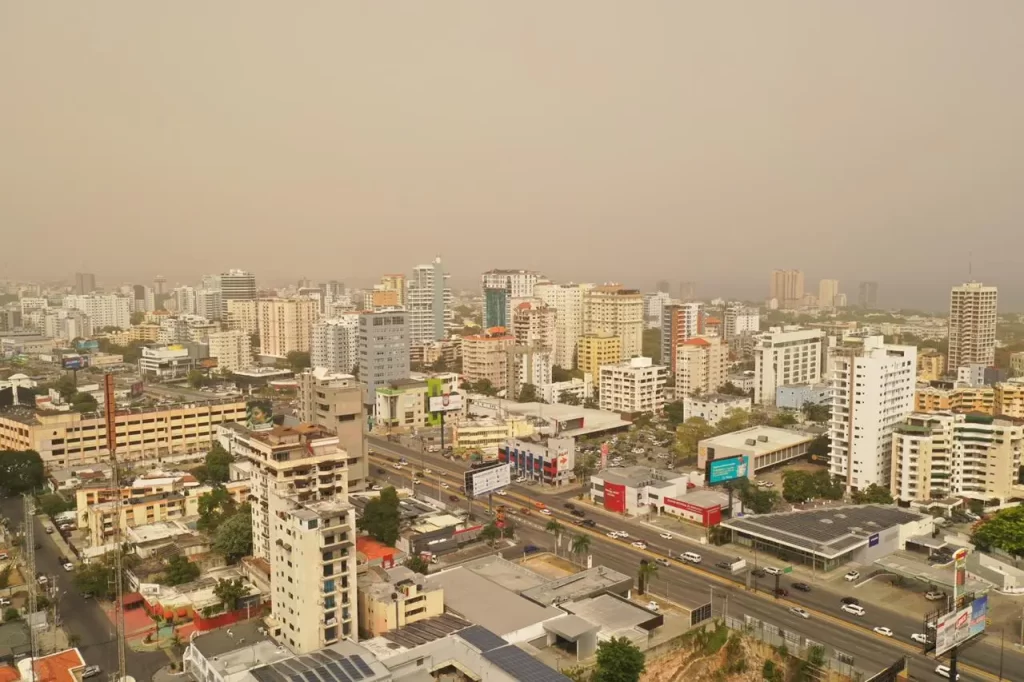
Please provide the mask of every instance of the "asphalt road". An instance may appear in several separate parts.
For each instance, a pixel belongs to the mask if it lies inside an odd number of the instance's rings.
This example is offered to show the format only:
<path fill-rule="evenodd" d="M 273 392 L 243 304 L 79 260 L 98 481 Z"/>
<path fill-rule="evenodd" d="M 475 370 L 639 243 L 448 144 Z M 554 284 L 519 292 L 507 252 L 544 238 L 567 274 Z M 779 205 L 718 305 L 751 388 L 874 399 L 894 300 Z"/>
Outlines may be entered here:
<path fill-rule="evenodd" d="M 639 559 L 676 556 L 685 551 L 697 551 L 704 559 L 699 567 L 676 564 L 658 569 L 668 588 L 670 598 L 688 604 L 707 603 L 711 588 L 734 591 L 729 606 L 729 615 L 747 614 L 817 639 L 825 632 L 833 636 L 837 648 L 854 656 L 858 668 L 871 670 L 858 661 L 865 660 L 881 669 L 904 655 L 912 655 L 912 666 L 916 671 L 935 671 L 936 659 L 919 654 L 920 646 L 910 641 L 910 634 L 923 632 L 923 624 L 916 619 L 873 605 L 865 605 L 866 614 L 860 618 L 839 610 L 842 596 L 855 596 L 855 591 L 838 592 L 829 584 L 813 583 L 810 594 L 791 590 L 789 598 L 779 601 L 770 595 L 776 581 L 771 576 L 754 581 L 752 592 L 745 589 L 746 573 L 738 577 L 714 566 L 717 561 L 732 557 L 727 548 L 694 547 L 692 543 L 680 539 L 666 540 L 656 531 L 626 519 L 615 519 L 598 513 L 590 515 L 599 527 L 588 531 L 574 526 L 572 532 L 587 531 L 594 539 L 591 549 L 596 561 L 629 575 L 636 575 Z M 960 662 L 975 669 L 961 668 L 961 680 L 996 679 L 1001 668 L 1005 679 L 1024 680 L 1024 656 L 1008 647 L 1001 652 L 998 640 L 983 638 L 961 651 Z M 570 526 L 576 519 L 559 507 L 574 494 L 546 495 L 537 493 L 528 486 L 512 485 L 505 500 L 514 508 L 538 500 L 546 503 L 560 522 Z M 385 465 L 386 476 L 408 479 L 412 468 L 418 471 L 422 455 L 417 451 L 371 437 L 371 448 L 385 456 L 406 458 L 412 467 L 399 471 Z M 456 494 L 466 467 L 427 452 L 422 461 L 435 473 L 448 473 L 450 487 L 444 494 Z M 813 612 L 807 621 L 787 611 L 794 604 Z M 876 625 L 893 629 L 895 637 L 889 640 L 871 631 Z M 627 540 L 613 540 L 605 535 L 609 530 L 626 530 L 630 536 Z M 639 540 L 647 544 L 647 551 L 632 547 L 629 543 Z M 792 581 L 784 575 L 779 584 L 788 589 Z M 923 679 L 942 679 L 931 672 Z M 539 521 L 545 517 L 534 515 L 532 519 Z M 552 547 L 553 539 L 549 539 L 545 546 Z M 982 670 L 991 676 L 978 675 Z M 370 468 L 376 474 L 378 465 Z M 431 491 L 437 482 L 431 481 Z M 770 559 L 760 566 L 770 565 Z"/>
<path fill-rule="evenodd" d="M 70 635 L 77 635 L 80 639 L 78 647 L 87 664 L 100 666 L 106 674 L 117 670 L 117 649 L 113 625 L 96 600 L 83 598 L 73 584 L 73 573 L 65 571 L 60 564 L 61 558 L 58 548 L 50 536 L 45 533 L 40 517 L 34 517 L 36 541 L 42 546 L 36 552 L 36 570 L 57 581 L 58 597 L 58 616 L 63 622 L 66 632 Z M 170 661 L 164 652 L 139 653 L 128 649 L 126 653 L 127 672 L 139 680 L 149 680 L 158 669 Z M 22 498 L 12 499 L 5 498 L 0 503 L 0 513 L 10 520 L 10 527 L 12 531 L 20 527 L 23 520 Z"/>

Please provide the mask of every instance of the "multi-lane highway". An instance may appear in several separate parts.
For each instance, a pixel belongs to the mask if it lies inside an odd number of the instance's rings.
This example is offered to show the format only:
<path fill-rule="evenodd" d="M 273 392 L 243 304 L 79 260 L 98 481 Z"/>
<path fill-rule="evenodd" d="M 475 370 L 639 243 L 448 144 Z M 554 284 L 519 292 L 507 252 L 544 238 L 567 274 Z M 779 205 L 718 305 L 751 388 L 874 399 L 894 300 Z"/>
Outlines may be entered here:
<path fill-rule="evenodd" d="M 865 616 L 859 617 L 840 611 L 841 597 L 854 594 L 837 592 L 824 583 L 813 583 L 810 593 L 790 589 L 791 580 L 784 576 L 780 585 L 790 590 L 789 598 L 777 599 L 771 595 L 776 579 L 769 577 L 755 580 L 752 591 L 745 588 L 747 575 L 735 576 L 715 566 L 715 562 L 731 557 L 727 548 L 698 547 L 682 538 L 664 539 L 657 530 L 626 520 L 593 513 L 597 526 L 591 529 L 572 526 L 570 531 L 591 534 L 594 561 L 635 576 L 641 559 L 676 557 L 683 551 L 697 550 L 704 559 L 699 566 L 685 565 L 673 559 L 668 567 L 661 566 L 652 586 L 655 592 L 689 605 L 706 603 L 715 588 L 714 613 L 720 615 L 728 597 L 728 614 L 737 617 L 748 615 L 807 636 L 853 656 L 856 668 L 880 670 L 902 656 L 910 656 L 915 679 L 941 679 L 933 673 L 938 661 L 920 654 L 920 646 L 912 642 L 909 635 L 923 631 L 920 620 L 867 603 Z M 434 473 L 427 484 L 433 491 L 439 475 L 450 484 L 444 496 L 457 492 L 466 468 L 435 455 L 427 454 L 374 438 L 370 443 L 374 455 L 371 468 L 375 475 L 381 467 L 388 478 L 406 480 L 421 469 L 421 458 Z M 961 652 L 961 680 L 1000 679 L 1024 679 L 1024 655 L 984 640 Z M 577 520 L 561 508 L 568 495 L 554 498 L 514 484 L 504 500 L 511 508 L 532 507 L 537 500 L 546 503 L 553 513 L 547 517 L 533 513 L 529 518 L 542 527 L 547 518 L 555 518 L 568 527 Z M 530 542 L 551 548 L 553 537 L 527 531 Z M 896 633 L 892 639 L 871 632 L 874 626 L 888 627 Z M 788 611 L 793 605 L 808 609 L 812 616 L 807 620 Z M 393 458 L 406 458 L 411 466 L 397 471 L 391 466 Z M 620 540 L 606 536 L 610 530 L 626 530 L 630 537 Z M 629 545 L 638 540 L 647 544 L 646 551 Z"/>

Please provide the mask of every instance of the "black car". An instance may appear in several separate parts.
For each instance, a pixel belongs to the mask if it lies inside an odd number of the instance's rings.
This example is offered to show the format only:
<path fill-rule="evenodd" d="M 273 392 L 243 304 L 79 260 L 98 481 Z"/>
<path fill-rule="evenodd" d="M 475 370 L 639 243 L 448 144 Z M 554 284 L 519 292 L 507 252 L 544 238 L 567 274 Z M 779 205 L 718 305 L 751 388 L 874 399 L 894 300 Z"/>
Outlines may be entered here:
<path fill-rule="evenodd" d="M 715 566 L 718 568 L 726 570 L 731 570 L 732 563 L 728 561 L 724 560 L 716 563 Z"/>
<path fill-rule="evenodd" d="M 380 475 L 386 475 L 387 473 L 385 469 L 383 468 L 378 467 L 377 470 L 377 474 Z"/>
<path fill-rule="evenodd" d="M 766 574 L 764 570 L 760 568 L 755 569 L 750 572 L 754 576 L 758 578 L 762 578 L 766 576 Z"/>
<path fill-rule="evenodd" d="M 844 597 L 841 599 L 841 603 L 849 605 L 859 605 L 859 600 L 854 597 Z"/>
<path fill-rule="evenodd" d="M 571 510 L 575 510 L 575 506 L 572 502 L 567 502 L 563 505 L 565 509 Z"/>
<path fill-rule="evenodd" d="M 789 597 L 789 591 L 781 587 L 774 590 L 775 597 Z"/>
<path fill-rule="evenodd" d="M 586 519 L 582 521 L 582 525 L 592 528 L 597 526 L 596 522 L 592 519 Z"/>
<path fill-rule="evenodd" d="M 541 551 L 539 547 L 535 545 L 530 544 L 525 546 L 523 551 L 527 554 L 536 552 Z"/>
<path fill-rule="evenodd" d="M 800 582 L 792 583 L 791 587 L 796 590 L 803 592 L 810 592 L 812 589 L 810 585 Z"/>
<path fill-rule="evenodd" d="M 585 517 L 585 513 L 581 510 L 575 509 L 570 512 L 573 516 L 575 516 L 581 518 Z"/>

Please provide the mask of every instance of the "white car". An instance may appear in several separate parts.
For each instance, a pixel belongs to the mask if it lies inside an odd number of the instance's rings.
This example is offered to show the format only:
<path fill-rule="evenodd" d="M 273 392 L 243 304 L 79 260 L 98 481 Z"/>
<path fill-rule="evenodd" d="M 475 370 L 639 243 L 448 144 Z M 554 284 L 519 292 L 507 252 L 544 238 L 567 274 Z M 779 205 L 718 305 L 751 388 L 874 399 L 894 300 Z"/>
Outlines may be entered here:
<path fill-rule="evenodd" d="M 657 602 L 653 601 L 649 601 L 646 608 L 649 610 L 656 612 L 660 612 L 660 607 Z"/>
<path fill-rule="evenodd" d="M 69 572 L 74 570 L 74 565 L 69 561 L 65 561 L 61 563 L 64 570 Z"/>
<path fill-rule="evenodd" d="M 670 533 L 665 532 L 667 533 L 661 533 L 660 536 L 661 538 L 669 540 L 674 539 L 674 536 Z"/>
<path fill-rule="evenodd" d="M 515 481 L 517 483 L 522 483 L 526 481 L 527 480 L 525 477 L 521 476 L 519 477 L 517 477 Z"/>
<path fill-rule="evenodd" d="M 10 599 L 6 598 L 0 597 L 0 607 L 6 607 L 11 606 L 11 602 Z"/>
<path fill-rule="evenodd" d="M 791 613 L 805 619 L 810 619 L 810 613 L 806 610 L 802 608 L 796 607 L 792 607 L 789 609 L 790 613 Z"/>
<path fill-rule="evenodd" d="M 541 509 L 539 513 L 546 516 L 550 516 L 552 515 L 552 511 L 547 508 L 543 508 L 545 509 Z"/>
<path fill-rule="evenodd" d="M 44 575 L 40 575 L 37 579 L 38 584 L 42 585 L 46 585 L 48 581 L 48 577 Z"/>
<path fill-rule="evenodd" d="M 606 533 L 607 537 L 613 538 L 614 539 L 618 539 L 618 533 L 615 531 L 610 531 Z"/>
<path fill-rule="evenodd" d="M 616 531 L 619 537 L 622 538 L 629 538 L 629 533 L 625 531 Z"/>
<path fill-rule="evenodd" d="M 919 633 L 915 633 L 910 636 L 912 641 L 922 644 L 927 644 L 928 638 L 926 634 Z"/>
<path fill-rule="evenodd" d="M 432 475 L 433 473 L 434 472 L 430 469 L 428 468 L 423 470 L 423 475 Z"/>
<path fill-rule="evenodd" d="M 850 570 L 844 577 L 845 580 L 850 582 L 858 580 L 860 576 L 859 572 L 855 570 Z"/>
<path fill-rule="evenodd" d="M 378 485 L 374 485 L 371 487 L 371 491 L 381 491 L 382 489 L 382 487 Z"/>
<path fill-rule="evenodd" d="M 667 559 L 663 558 L 657 558 L 655 562 L 663 566 L 667 567 L 671 566 L 671 562 Z"/>
<path fill-rule="evenodd" d="M 442 481 L 441 486 L 444 489 L 449 489 L 450 487 L 449 483 L 443 482 Z"/>
<path fill-rule="evenodd" d="M 873 628 L 873 631 L 877 634 L 882 635 L 888 637 L 893 637 L 894 633 L 890 628 L 878 626 Z"/>
<path fill-rule="evenodd" d="M 860 616 L 865 615 L 865 610 L 860 605 L 856 604 L 843 604 L 841 608 L 843 611 L 853 615 Z"/>
<path fill-rule="evenodd" d="M 951 678 L 950 677 L 950 670 L 948 666 L 939 664 L 936 668 L 934 672 L 938 675 L 947 679 Z M 960 677 L 959 672 L 955 680 L 959 681 Z"/>
<path fill-rule="evenodd" d="M 495 494 L 501 496 L 505 496 L 508 494 L 506 490 L 505 489 L 495 490 Z"/>
<path fill-rule="evenodd" d="M 396 463 L 392 465 L 394 469 L 398 470 L 402 469 L 402 466 L 404 466 L 400 463 Z"/>
<path fill-rule="evenodd" d="M 772 566 L 768 566 L 763 568 L 764 572 L 769 575 L 777 576 L 782 574 L 782 570 L 778 568 Z"/>
<path fill-rule="evenodd" d="M 417 478 L 413 478 L 411 481 L 411 484 L 415 486 L 421 483 L 421 480 Z"/>
<path fill-rule="evenodd" d="M 636 541 L 631 543 L 632 546 L 639 549 L 644 550 L 648 549 L 647 548 L 647 544 L 641 541 Z"/>

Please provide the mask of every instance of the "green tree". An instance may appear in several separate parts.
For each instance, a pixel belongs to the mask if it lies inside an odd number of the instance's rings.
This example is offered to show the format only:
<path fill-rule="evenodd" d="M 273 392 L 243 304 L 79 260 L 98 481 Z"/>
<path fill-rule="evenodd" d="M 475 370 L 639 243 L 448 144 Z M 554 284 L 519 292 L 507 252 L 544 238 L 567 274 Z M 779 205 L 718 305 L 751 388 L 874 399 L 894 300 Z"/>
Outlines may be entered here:
<path fill-rule="evenodd" d="M 540 399 L 535 385 L 531 383 L 524 383 L 520 390 L 517 401 L 521 403 L 532 402 L 538 402 Z"/>
<path fill-rule="evenodd" d="M 746 428 L 749 424 L 750 414 L 747 410 L 733 408 L 729 411 L 726 416 L 719 420 L 718 424 L 714 428 L 715 435 L 721 435 L 731 433 Z"/>
<path fill-rule="evenodd" d="M 220 524 L 215 533 L 213 548 L 233 563 L 242 557 L 250 555 L 253 549 L 253 536 L 251 514 L 235 513 Z"/>
<path fill-rule="evenodd" d="M 644 653 L 626 637 L 616 637 L 609 640 L 603 641 L 598 644 L 596 664 L 591 678 L 592 682 L 638 682 L 646 667 Z"/>
<path fill-rule="evenodd" d="M 832 500 L 838 500 L 843 498 L 845 491 L 845 487 L 841 481 L 837 478 L 832 477 L 827 470 L 820 470 L 812 474 L 812 479 L 816 492 L 816 496 L 823 499 Z"/>
<path fill-rule="evenodd" d="M 829 454 L 830 448 L 830 441 L 827 433 L 819 436 L 814 439 L 809 446 L 808 453 L 812 459 L 826 458 Z"/>
<path fill-rule="evenodd" d="M 643 558 L 640 562 L 638 570 L 638 592 L 642 595 L 646 593 L 650 581 L 658 572 L 658 564 Z"/>
<path fill-rule="evenodd" d="M 191 563 L 185 556 L 177 555 L 172 557 L 167 561 L 161 582 L 165 585 L 171 586 L 184 584 L 192 581 L 199 577 L 201 571 L 198 565 Z"/>
<path fill-rule="evenodd" d="M 803 404 L 802 410 L 806 418 L 811 421 L 818 423 L 824 423 L 829 420 L 831 408 L 829 404 L 817 404 L 808 401 Z"/>
<path fill-rule="evenodd" d="M 99 408 L 97 400 L 90 393 L 76 393 L 71 399 L 71 407 L 73 411 L 80 413 L 90 413 L 97 412 Z"/>
<path fill-rule="evenodd" d="M 591 540 L 590 536 L 583 534 L 578 534 L 572 538 L 571 552 L 579 558 L 582 565 L 582 557 L 590 551 L 591 545 Z"/>
<path fill-rule="evenodd" d="M 889 490 L 876 484 L 872 484 L 863 490 L 854 491 L 852 495 L 852 500 L 854 504 L 892 504 L 894 500 Z"/>
<path fill-rule="evenodd" d="M 204 387 L 208 383 L 208 379 L 202 371 L 197 369 L 193 369 L 188 372 L 187 377 L 187 383 L 190 388 L 197 389 Z"/>
<path fill-rule="evenodd" d="M 581 403 L 579 396 L 572 392 L 567 390 L 564 390 L 559 393 L 558 403 L 573 406 L 579 406 Z"/>
<path fill-rule="evenodd" d="M 483 528 L 480 533 L 480 538 L 492 546 L 501 537 L 502 531 L 494 523 L 490 523 Z"/>
<path fill-rule="evenodd" d="M 796 416 L 791 412 L 787 411 L 783 411 L 778 413 L 768 421 L 769 425 L 779 428 L 796 424 L 797 420 Z"/>
<path fill-rule="evenodd" d="M 291 369 L 297 373 L 311 366 L 310 352 L 300 351 L 292 351 L 286 354 L 287 361 Z"/>
<path fill-rule="evenodd" d="M 765 660 L 762 670 L 762 678 L 764 682 L 784 682 L 784 671 L 771 660 Z"/>
<path fill-rule="evenodd" d="M 551 518 L 547 523 L 545 527 L 545 531 L 555 536 L 556 546 L 560 543 L 560 538 L 564 528 L 562 524 L 556 519 Z"/>
<path fill-rule="evenodd" d="M 130 318 L 130 325 L 134 326 L 142 324 L 145 320 L 145 312 L 141 311 L 136 311 L 131 313 Z"/>
<path fill-rule="evenodd" d="M 32 450 L 19 451 L 5 450 L 0 452 L 0 489 L 6 496 L 13 496 L 41 488 L 45 479 L 44 466 L 38 453 Z"/>
<path fill-rule="evenodd" d="M 1013 507 L 997 513 L 977 526 L 972 535 L 972 541 L 983 550 L 1000 549 L 1014 556 L 1020 557 L 1024 556 L 1024 507 Z"/>
<path fill-rule="evenodd" d="M 209 480 L 218 483 L 226 482 L 230 477 L 230 465 L 233 460 L 232 456 L 224 449 L 218 441 L 215 441 L 212 447 L 205 457 L 205 464 L 208 477 Z"/>
<path fill-rule="evenodd" d="M 75 507 L 73 504 L 65 499 L 62 495 L 55 493 L 48 493 L 37 497 L 37 507 L 43 514 L 52 518 Z"/>
<path fill-rule="evenodd" d="M 57 380 L 54 386 L 63 402 L 70 402 L 77 392 L 76 376 L 72 373 L 65 373 Z"/>
<path fill-rule="evenodd" d="M 20 611 L 17 609 L 12 607 L 8 607 L 4 612 L 3 618 L 4 622 L 9 622 L 21 619 Z"/>
<path fill-rule="evenodd" d="M 714 435 L 714 429 L 701 417 L 691 417 L 676 429 L 676 441 L 673 451 L 675 461 L 692 461 L 696 459 L 699 442 Z"/>
<path fill-rule="evenodd" d="M 78 566 L 75 571 L 73 581 L 76 587 L 80 592 L 93 595 L 101 599 L 107 599 L 113 593 L 115 572 L 112 558 L 98 561 L 93 561 Z"/>
<path fill-rule="evenodd" d="M 229 517 L 237 511 L 236 504 L 228 491 L 223 486 L 216 486 L 208 493 L 200 496 L 198 504 L 199 519 L 196 524 L 198 529 L 207 532 L 213 532 Z"/>
<path fill-rule="evenodd" d="M 3 569 L 0 569 L 0 589 L 4 589 L 10 586 L 10 581 L 13 568 L 13 564 L 8 563 Z"/>
<path fill-rule="evenodd" d="M 394 546 L 399 534 L 400 523 L 399 500 L 396 490 L 391 486 L 381 491 L 378 497 L 369 501 L 366 505 L 362 517 L 359 521 L 359 528 L 368 532 L 371 537 L 389 546 Z"/>
<path fill-rule="evenodd" d="M 409 557 L 404 564 L 406 567 L 415 572 L 425 575 L 429 572 L 429 563 L 419 556 L 414 556 Z"/>
<path fill-rule="evenodd" d="M 585 484 L 589 481 L 590 477 L 595 470 L 597 465 L 597 458 L 595 454 L 591 453 L 578 453 L 574 465 L 574 475 L 577 481 Z"/>
<path fill-rule="evenodd" d="M 664 415 L 668 421 L 671 428 L 675 429 L 684 422 L 684 403 L 681 401 L 675 401 L 666 404 L 663 409 Z"/>
<path fill-rule="evenodd" d="M 214 594 L 219 600 L 224 610 L 229 612 L 237 609 L 241 599 L 248 595 L 249 590 L 240 577 L 235 579 L 219 579 L 214 589 Z"/>
<path fill-rule="evenodd" d="M 803 471 L 793 470 L 783 472 L 783 478 L 782 497 L 788 502 L 797 504 L 805 502 L 816 497 L 817 493 L 815 484 L 810 473 Z"/>
<path fill-rule="evenodd" d="M 492 382 L 488 379 L 480 379 L 480 380 L 472 384 L 470 390 L 476 393 L 488 396 L 493 396 L 497 395 L 497 391 L 494 387 Z"/>
<path fill-rule="evenodd" d="M 748 393 L 731 382 L 727 382 L 719 388 L 717 392 L 724 395 L 747 396 Z"/>

